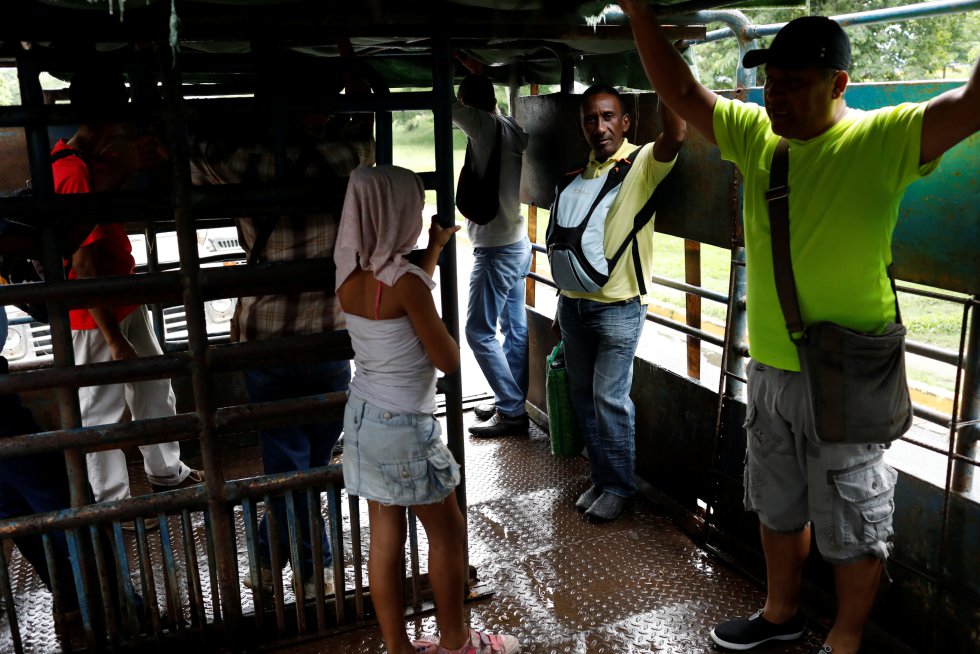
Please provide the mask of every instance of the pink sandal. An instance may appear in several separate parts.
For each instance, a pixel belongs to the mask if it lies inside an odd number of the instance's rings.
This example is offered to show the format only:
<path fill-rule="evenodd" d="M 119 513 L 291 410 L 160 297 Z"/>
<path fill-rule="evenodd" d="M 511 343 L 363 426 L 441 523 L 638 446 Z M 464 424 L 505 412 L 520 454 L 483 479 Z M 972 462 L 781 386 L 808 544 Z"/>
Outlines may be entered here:
<path fill-rule="evenodd" d="M 460 649 L 449 650 L 440 646 L 437 651 L 438 654 L 514 654 L 520 651 L 519 640 L 513 636 L 497 634 L 491 634 L 470 628 L 470 635 L 468 640 Z"/>

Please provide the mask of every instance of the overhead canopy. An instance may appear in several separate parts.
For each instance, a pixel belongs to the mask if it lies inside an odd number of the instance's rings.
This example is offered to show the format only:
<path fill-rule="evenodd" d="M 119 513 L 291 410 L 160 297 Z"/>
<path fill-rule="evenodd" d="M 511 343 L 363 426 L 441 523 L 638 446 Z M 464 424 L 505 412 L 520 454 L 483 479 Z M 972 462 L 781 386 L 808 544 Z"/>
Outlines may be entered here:
<path fill-rule="evenodd" d="M 348 38 L 359 57 L 370 62 L 391 87 L 425 87 L 432 83 L 432 47 L 445 42 L 488 65 L 487 73 L 499 82 L 559 84 L 574 64 L 577 80 L 588 83 L 599 77 L 610 84 L 646 88 L 646 78 L 637 62 L 629 25 L 616 3 L 567 0 L 363 0 L 345 3 L 325 0 L 184 0 L 173 5 L 170 0 L 6 0 L 0 28 L 0 59 L 11 62 L 29 41 L 36 53 L 49 49 L 54 61 L 75 60 L 75 53 L 99 44 L 98 49 L 124 52 L 138 42 L 169 40 L 183 53 L 182 66 L 188 81 L 239 82 L 254 69 L 256 59 L 293 67 L 316 67 L 339 61 L 338 38 Z M 663 0 L 653 4 L 666 23 L 681 23 L 670 28 L 673 39 L 696 38 L 704 35 L 704 26 L 690 23 L 682 15 L 717 7 L 739 8 L 790 3 L 759 0 L 740 2 L 685 0 Z"/>

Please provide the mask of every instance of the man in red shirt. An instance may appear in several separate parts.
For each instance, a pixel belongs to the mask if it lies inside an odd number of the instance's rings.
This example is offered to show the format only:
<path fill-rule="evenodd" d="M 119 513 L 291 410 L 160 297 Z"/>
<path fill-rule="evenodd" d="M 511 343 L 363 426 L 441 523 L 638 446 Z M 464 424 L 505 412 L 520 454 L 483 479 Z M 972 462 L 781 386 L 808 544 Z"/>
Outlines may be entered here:
<path fill-rule="evenodd" d="M 122 73 L 94 69 L 80 71 L 73 76 L 69 92 L 72 105 L 85 112 L 84 122 L 68 141 L 60 140 L 52 150 L 53 158 L 59 151 L 72 150 L 76 154 L 58 157 L 52 165 L 56 193 L 86 193 L 117 188 L 134 174 L 160 162 L 162 158 L 155 137 L 126 138 L 126 126 L 111 115 L 129 101 Z M 139 305 L 117 305 L 74 310 L 70 314 L 75 363 L 79 365 L 163 354 L 150 329 L 146 309 Z M 83 426 L 121 422 L 127 404 L 135 420 L 175 415 L 175 396 L 168 378 L 79 388 L 79 401 Z M 69 279 L 133 274 L 135 265 L 128 236 L 122 223 L 98 224 L 72 257 Z M 154 491 L 162 491 L 203 481 L 202 472 L 191 469 L 181 461 L 179 442 L 167 442 L 140 446 L 148 479 Z M 124 499 L 131 495 L 125 456 L 121 449 L 87 453 L 89 479 L 96 502 Z"/>

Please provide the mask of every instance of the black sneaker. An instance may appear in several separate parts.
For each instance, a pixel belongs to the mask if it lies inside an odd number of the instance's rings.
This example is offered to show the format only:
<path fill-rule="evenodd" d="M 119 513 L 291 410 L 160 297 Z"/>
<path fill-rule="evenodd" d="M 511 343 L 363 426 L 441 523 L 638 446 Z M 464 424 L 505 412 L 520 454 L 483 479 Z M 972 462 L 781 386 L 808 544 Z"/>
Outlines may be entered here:
<path fill-rule="evenodd" d="M 477 423 L 469 427 L 469 432 L 475 437 L 495 437 L 509 435 L 516 435 L 527 436 L 529 431 L 529 418 L 526 413 L 519 416 L 505 416 L 496 411 L 488 420 Z"/>
<path fill-rule="evenodd" d="M 478 421 L 487 421 L 496 411 L 494 402 L 489 403 L 482 403 L 475 406 L 473 412 Z"/>
<path fill-rule="evenodd" d="M 833 654 L 833 650 L 832 646 L 828 645 L 822 645 L 812 653 L 815 654 Z"/>
<path fill-rule="evenodd" d="M 710 635 L 714 642 L 723 647 L 734 650 L 747 650 L 769 641 L 776 640 L 781 640 L 785 641 L 799 639 L 803 634 L 805 621 L 803 616 L 799 613 L 785 623 L 775 624 L 768 622 L 762 615 L 761 609 L 747 619 L 740 619 L 728 621 L 712 629 Z"/>

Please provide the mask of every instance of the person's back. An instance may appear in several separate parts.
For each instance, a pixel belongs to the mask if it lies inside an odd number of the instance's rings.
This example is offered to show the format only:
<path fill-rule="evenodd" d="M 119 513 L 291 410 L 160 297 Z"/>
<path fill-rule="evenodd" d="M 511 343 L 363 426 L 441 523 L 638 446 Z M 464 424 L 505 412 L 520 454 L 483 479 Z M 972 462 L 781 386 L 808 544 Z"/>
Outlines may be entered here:
<path fill-rule="evenodd" d="M 442 429 L 434 414 L 434 367 L 452 374 L 459 368 L 459 349 L 437 312 L 431 292 L 438 255 L 458 227 L 440 227 L 434 216 L 427 246 L 417 266 L 406 259 L 421 234 L 424 191 L 421 180 L 413 172 L 393 166 L 360 167 L 351 174 L 335 251 L 337 296 L 347 317 L 358 369 L 345 408 L 344 478 L 348 493 L 367 500 L 371 533 L 369 572 L 372 596 L 383 637 L 389 654 L 510 654 L 520 650 L 516 638 L 469 630 L 463 618 L 465 522 L 454 492 L 460 480 L 459 466 L 441 437 Z M 405 633 L 402 589 L 404 544 L 407 528 L 406 507 L 410 507 L 423 524 L 429 543 L 429 576 L 435 599 L 441 642 L 410 641 Z M 460 643 L 452 650 L 443 645 Z M 402 364 L 407 370 L 392 370 Z"/>

